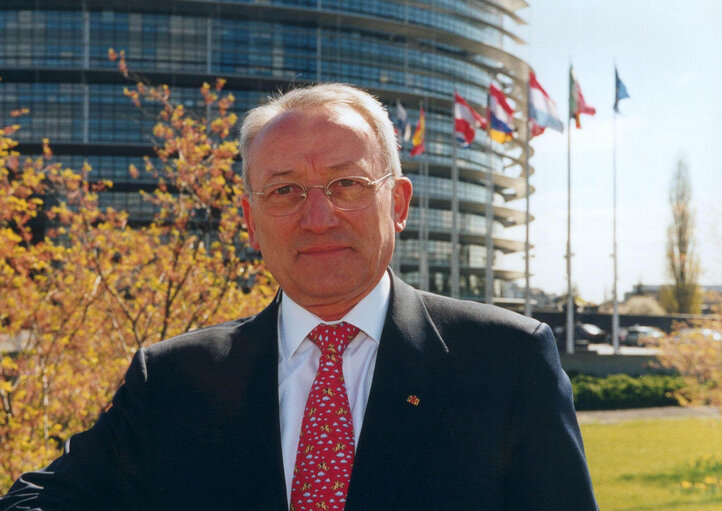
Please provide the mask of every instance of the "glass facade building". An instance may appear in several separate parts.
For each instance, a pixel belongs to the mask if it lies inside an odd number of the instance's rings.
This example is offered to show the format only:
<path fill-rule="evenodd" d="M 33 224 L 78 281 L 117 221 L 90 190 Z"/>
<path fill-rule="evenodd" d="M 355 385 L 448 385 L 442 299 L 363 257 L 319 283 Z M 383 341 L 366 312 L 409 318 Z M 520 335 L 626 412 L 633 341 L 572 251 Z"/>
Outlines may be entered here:
<path fill-rule="evenodd" d="M 108 57 L 108 49 L 124 50 L 130 67 L 155 83 L 167 83 L 187 108 L 203 109 L 199 86 L 221 76 L 236 99 L 235 108 L 239 114 L 264 100 L 272 91 L 320 81 L 338 81 L 359 85 L 382 99 L 394 119 L 397 101 L 404 105 L 413 124 L 422 105 L 427 114 L 426 153 L 410 158 L 406 143 L 401 161 L 415 188 L 408 228 L 400 234 L 393 266 L 403 278 L 418 288 L 483 301 L 490 288 L 500 302 L 504 284 L 524 276 L 518 268 L 505 268 L 504 255 L 524 250 L 524 244 L 507 238 L 508 228 L 526 223 L 523 198 L 526 193 L 524 165 L 527 64 L 502 49 L 510 41 L 521 42 L 508 28 L 523 23 L 516 12 L 527 5 L 524 0 L 176 0 L 3 0 L 0 7 L 0 118 L 7 120 L 11 110 L 29 107 L 30 115 L 19 118 L 21 150 L 25 155 L 40 151 L 41 139 L 48 137 L 57 157 L 77 169 L 87 159 L 98 179 L 112 179 L 117 185 L 100 199 L 103 204 L 126 208 L 137 222 L 149 218 L 153 210 L 133 193 L 137 188 L 154 186 L 149 178 L 131 179 L 127 170 L 129 163 L 142 168 L 142 156 L 154 154 L 148 142 L 154 119 L 146 117 L 121 92 L 127 84 Z M 456 148 L 452 132 L 453 92 L 458 92 L 476 109 L 483 112 L 490 82 L 499 84 L 519 113 L 517 140 L 505 145 L 495 144 L 482 131 L 470 148 Z M 486 278 L 488 269 L 493 269 L 493 281 Z"/>

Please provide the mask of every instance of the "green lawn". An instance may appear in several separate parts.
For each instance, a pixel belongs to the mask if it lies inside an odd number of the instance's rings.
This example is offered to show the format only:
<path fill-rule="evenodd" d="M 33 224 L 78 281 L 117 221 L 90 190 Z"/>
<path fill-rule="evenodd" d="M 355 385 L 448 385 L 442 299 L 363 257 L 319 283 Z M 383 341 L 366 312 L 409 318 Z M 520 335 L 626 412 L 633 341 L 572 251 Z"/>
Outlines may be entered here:
<path fill-rule="evenodd" d="M 586 424 L 581 427 L 595 491 L 601 511 L 722 511 L 722 420 L 713 418 L 685 418 L 629 421 L 612 424 Z"/>

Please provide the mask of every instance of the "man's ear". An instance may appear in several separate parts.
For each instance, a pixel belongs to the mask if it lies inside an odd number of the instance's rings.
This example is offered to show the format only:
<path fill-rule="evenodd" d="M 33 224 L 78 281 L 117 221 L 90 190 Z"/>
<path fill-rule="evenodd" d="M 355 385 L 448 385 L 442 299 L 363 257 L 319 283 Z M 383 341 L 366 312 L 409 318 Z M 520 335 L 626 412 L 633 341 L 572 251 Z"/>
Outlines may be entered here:
<path fill-rule="evenodd" d="M 260 251 L 260 246 L 258 242 L 255 225 L 251 208 L 249 196 L 244 194 L 242 197 L 242 208 L 245 221 L 248 233 L 248 238 L 250 246 L 256 251 Z"/>
<path fill-rule="evenodd" d="M 406 177 L 396 178 L 394 183 L 393 196 L 394 203 L 393 208 L 394 224 L 396 232 L 401 232 L 405 227 L 408 217 L 410 201 L 412 196 L 413 188 L 411 181 Z"/>

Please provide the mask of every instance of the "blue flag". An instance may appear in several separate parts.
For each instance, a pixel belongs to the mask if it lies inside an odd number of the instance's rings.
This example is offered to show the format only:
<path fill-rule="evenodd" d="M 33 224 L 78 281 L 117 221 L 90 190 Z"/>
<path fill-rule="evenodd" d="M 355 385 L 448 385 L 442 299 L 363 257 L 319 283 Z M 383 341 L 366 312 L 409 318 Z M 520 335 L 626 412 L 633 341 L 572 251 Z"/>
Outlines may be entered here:
<path fill-rule="evenodd" d="M 618 107 L 618 103 L 623 99 L 630 97 L 627 91 L 625 86 L 619 77 L 618 71 L 615 66 L 615 94 L 614 111 L 620 114 Z"/>

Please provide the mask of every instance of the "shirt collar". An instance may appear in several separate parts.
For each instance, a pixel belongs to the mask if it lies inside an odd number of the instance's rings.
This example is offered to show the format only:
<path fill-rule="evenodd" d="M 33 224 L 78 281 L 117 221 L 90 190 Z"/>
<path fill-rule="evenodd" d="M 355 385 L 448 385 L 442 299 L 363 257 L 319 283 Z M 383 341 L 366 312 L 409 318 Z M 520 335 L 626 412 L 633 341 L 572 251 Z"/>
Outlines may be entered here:
<path fill-rule="evenodd" d="M 317 316 L 300 306 L 283 292 L 279 312 L 278 325 L 280 350 L 286 359 L 291 358 L 311 330 L 321 323 L 333 324 L 344 321 L 354 325 L 364 332 L 369 338 L 378 343 L 380 339 L 390 299 L 390 279 L 388 272 L 384 272 L 383 276 L 374 288 L 340 320 L 325 322 Z"/>

